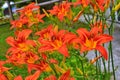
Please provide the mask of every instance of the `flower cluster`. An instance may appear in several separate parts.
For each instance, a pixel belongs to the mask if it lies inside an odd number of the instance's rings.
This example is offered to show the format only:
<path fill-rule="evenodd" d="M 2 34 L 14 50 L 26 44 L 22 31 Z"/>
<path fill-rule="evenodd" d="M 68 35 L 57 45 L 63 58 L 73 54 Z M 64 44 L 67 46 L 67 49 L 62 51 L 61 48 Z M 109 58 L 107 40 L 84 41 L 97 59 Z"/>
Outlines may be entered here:
<path fill-rule="evenodd" d="M 78 0 L 73 4 L 76 5 L 80 5 L 81 4 L 84 8 L 88 6 L 89 5 L 91 5 L 93 7 L 94 11 L 99 11 L 97 10 L 105 11 L 105 9 L 107 9 L 109 5 L 110 1 L 111 0 L 103 0 L 105 1 L 101 0 Z"/>
<path fill-rule="evenodd" d="M 17 28 L 19 29 L 24 28 L 22 27 L 26 25 L 27 28 L 28 26 L 28 28 L 32 26 L 32 25 L 36 25 L 41 22 L 41 23 L 45 22 L 41 19 L 45 16 L 44 14 L 40 14 L 39 10 L 39 6 L 36 6 L 35 3 L 32 3 L 30 4 L 22 9 L 23 10 L 18 11 L 20 14 L 20 16 L 18 20 L 15 20 L 11 22 L 12 26 L 11 25 L 11 30 L 13 28 Z"/>
<path fill-rule="evenodd" d="M 107 24 L 102 20 L 101 15 L 97 20 L 96 15 L 96 14 L 103 13 L 107 8 L 110 2 L 110 0 L 77 0 L 76 2 L 72 3 L 66 1 L 54 6 L 53 9 L 47 11 L 43 9 L 44 14 L 40 14 L 39 8 L 41 7 L 35 5 L 35 3 L 32 3 L 22 9 L 23 10 L 17 11 L 21 14 L 20 15 L 19 19 L 11 22 L 12 27 L 10 28 L 16 28 L 15 34 L 14 38 L 13 36 L 9 36 L 6 40 L 6 41 L 10 46 L 6 54 L 7 61 L 0 61 L 0 79 L 3 80 L 11 79 L 14 80 L 35 80 L 39 79 L 46 80 L 77 80 L 87 78 L 85 79 L 90 78 L 90 76 L 89 72 L 85 72 L 83 68 L 83 62 L 86 62 L 84 61 L 80 61 L 86 59 L 86 57 L 82 55 L 87 53 L 92 50 L 96 50 L 100 52 L 99 56 L 96 56 L 92 61 L 87 61 L 86 65 L 88 63 L 91 70 L 91 63 L 93 63 L 101 58 L 108 60 L 108 54 L 106 48 L 104 48 L 103 44 L 109 42 L 113 40 L 112 36 L 104 32 L 105 29 L 109 28 Z M 29 74 L 25 78 L 20 75 L 11 75 L 13 74 L 9 71 L 13 69 L 4 67 L 4 64 L 9 64 L 7 63 L 15 65 L 13 66 L 27 65 L 27 69 Z M 93 10 L 93 14 L 95 11 L 95 15 L 91 21 L 87 20 L 88 22 L 88 27 L 78 27 L 82 24 L 78 24 L 80 15 L 84 14 L 87 7 L 88 7 Z M 83 8 L 78 12 L 77 16 L 73 14 L 76 14 L 72 11 L 74 7 L 75 8 L 79 7 L 79 4 Z M 51 23 L 45 26 L 47 27 L 40 29 L 39 25 L 42 25 L 38 23 L 43 23 L 43 24 L 47 23 L 47 21 L 51 21 Z M 77 62 L 75 67 L 68 62 L 74 60 L 75 58 L 75 62 Z M 49 20 L 43 22 L 42 18 L 46 16 Z M 76 77 L 78 76 L 83 76 L 80 78 Z M 77 23 L 77 26 L 73 25 Z M 100 10 L 98 13 L 96 12 Z M 36 31 L 33 30 L 36 29 Z M 33 27 L 35 28 L 30 28 Z M 72 58 L 75 57 L 74 59 Z M 6 74 L 3 73 L 5 72 Z"/>
<path fill-rule="evenodd" d="M 57 65 L 58 67 L 59 61 L 53 58 L 49 58 L 53 52 L 54 55 L 54 51 L 57 51 L 65 57 L 68 58 L 73 55 L 70 55 L 68 50 L 69 46 L 71 46 L 76 49 L 77 49 L 82 53 L 91 50 L 95 49 L 99 51 L 101 54 L 100 56 L 105 58 L 107 61 L 108 57 L 107 53 L 105 49 L 102 45 L 104 43 L 108 42 L 112 40 L 112 36 L 108 36 L 110 35 L 100 33 L 100 31 L 98 27 L 93 27 L 89 32 L 88 30 L 83 28 L 79 28 L 76 32 L 77 32 L 76 34 L 68 31 L 69 30 L 58 30 L 57 26 L 49 25 L 48 27 L 37 32 L 34 34 L 39 36 L 38 40 L 31 40 L 27 38 L 30 37 L 31 30 L 27 29 L 17 32 L 16 37 L 9 37 L 6 39 L 7 43 L 11 46 L 8 50 L 6 55 L 7 57 L 7 62 L 16 65 L 27 64 L 28 66 L 28 71 L 30 74 L 33 69 L 34 69 L 37 71 L 33 74 L 39 77 L 40 73 L 44 72 L 45 71 L 51 72 L 52 70 L 50 64 Z M 70 76 L 70 70 L 69 70 L 64 73 L 63 74 L 61 77 L 66 74 Z M 51 75 L 52 77 L 55 78 L 55 76 Z M 48 78 L 44 79 L 47 80 L 47 79 Z"/>

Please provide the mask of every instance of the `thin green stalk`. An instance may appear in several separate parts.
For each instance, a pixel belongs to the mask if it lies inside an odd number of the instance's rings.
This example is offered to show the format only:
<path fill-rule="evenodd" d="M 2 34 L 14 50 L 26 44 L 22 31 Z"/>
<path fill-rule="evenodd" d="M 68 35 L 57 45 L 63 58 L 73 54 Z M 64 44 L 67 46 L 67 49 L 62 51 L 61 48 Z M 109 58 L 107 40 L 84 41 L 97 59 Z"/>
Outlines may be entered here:
<path fill-rule="evenodd" d="M 98 80 L 98 61 L 96 61 L 96 70 L 97 80 Z M 96 57 L 98 56 L 97 53 L 97 51 L 95 51 Z"/>
<path fill-rule="evenodd" d="M 114 80 L 116 80 L 115 73 L 114 63 L 113 54 L 112 47 L 112 43 L 111 40 L 109 44 L 110 48 L 109 51 L 110 49 L 109 53 L 110 51 L 110 56 L 109 57 L 111 58 L 112 68 L 113 72 Z M 110 28 L 109 29 L 109 33 L 112 34 Z M 110 66 L 110 63 L 109 64 Z M 109 68 L 110 68 L 110 67 L 109 66 Z"/>
<path fill-rule="evenodd" d="M 100 62 L 99 66 L 100 66 L 99 68 L 100 80 L 102 79 L 101 75 L 101 59 L 99 59 L 99 64 Z M 99 54 L 99 56 L 100 56 L 100 55 Z"/>
<path fill-rule="evenodd" d="M 86 20 L 89 25 L 90 25 L 90 22 L 89 21 L 84 14 L 83 15 L 85 19 L 85 22 Z"/>
<path fill-rule="evenodd" d="M 99 80 L 99 75 L 101 75 L 101 61 L 100 58 L 97 62 L 96 60 L 96 70 L 97 80 Z M 96 57 L 98 57 L 98 55 L 97 51 L 95 51 Z M 99 54 L 99 56 L 100 56 L 100 55 Z M 100 78 L 100 80 L 101 80 L 101 79 Z"/>
<path fill-rule="evenodd" d="M 101 58 L 97 61 L 99 61 L 99 72 L 101 75 Z M 99 56 L 101 56 L 100 53 Z"/>
<path fill-rule="evenodd" d="M 110 48 L 109 51 L 110 49 L 110 54 L 112 66 L 113 74 L 114 80 L 116 80 L 115 73 L 114 62 L 113 57 L 112 44 L 112 43 L 111 40 L 109 44 Z M 110 35 L 114 34 L 113 33 L 113 25 L 115 18 L 115 14 L 114 11 L 112 17 L 111 15 L 112 21 L 112 22 L 109 29 L 108 30 Z M 112 13 L 112 12 L 111 11 L 111 13 Z"/>
<path fill-rule="evenodd" d="M 108 59 L 108 71 L 110 72 L 110 59 L 111 59 L 111 52 L 110 52 L 110 47 L 108 48 L 109 56 L 108 55 L 109 59 Z M 110 45 L 109 45 L 110 46 Z"/>
<path fill-rule="evenodd" d="M 105 61 L 102 57 L 103 67 L 104 65 L 104 69 L 105 75 L 107 73 L 106 64 L 105 66 Z"/>
<path fill-rule="evenodd" d="M 103 12 L 101 12 L 101 15 L 104 17 L 101 17 L 101 19 L 104 26 L 106 23 L 105 16 Z M 104 68 L 105 75 L 107 73 L 106 64 L 105 66 L 105 61 L 102 57 L 102 61 Z M 105 29 L 104 27 L 103 27 L 102 26 L 103 34 Z M 103 46 L 105 46 L 104 43 Z"/>
<path fill-rule="evenodd" d="M 112 46 L 112 42 L 110 42 L 110 46 L 111 58 L 112 66 L 114 78 L 114 80 L 116 80 L 115 73 L 114 62 L 113 57 Z"/>

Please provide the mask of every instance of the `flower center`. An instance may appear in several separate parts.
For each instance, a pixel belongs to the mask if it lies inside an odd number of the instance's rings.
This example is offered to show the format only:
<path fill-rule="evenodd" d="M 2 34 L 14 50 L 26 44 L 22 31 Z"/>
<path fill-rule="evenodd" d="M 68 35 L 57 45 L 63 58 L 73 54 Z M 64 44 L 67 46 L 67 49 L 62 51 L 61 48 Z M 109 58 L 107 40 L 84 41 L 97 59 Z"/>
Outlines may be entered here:
<path fill-rule="evenodd" d="M 29 63 L 34 63 L 35 61 L 34 57 L 30 56 L 28 60 L 26 61 Z"/>
<path fill-rule="evenodd" d="M 91 49 L 92 49 L 96 47 L 96 43 L 98 42 L 94 41 L 93 40 L 93 39 L 88 40 L 90 39 L 86 39 L 85 46 Z"/>
<path fill-rule="evenodd" d="M 29 49 L 29 47 L 24 43 L 20 43 L 22 44 L 18 44 L 20 50 L 24 51 L 28 51 Z"/>
<path fill-rule="evenodd" d="M 51 45 L 55 48 L 53 49 L 57 49 L 61 47 L 62 45 L 62 41 L 58 40 L 54 40 L 54 43 L 53 41 Z"/>
<path fill-rule="evenodd" d="M 49 40 L 50 40 L 50 38 L 49 33 L 44 33 L 46 34 L 43 34 L 44 39 Z"/>

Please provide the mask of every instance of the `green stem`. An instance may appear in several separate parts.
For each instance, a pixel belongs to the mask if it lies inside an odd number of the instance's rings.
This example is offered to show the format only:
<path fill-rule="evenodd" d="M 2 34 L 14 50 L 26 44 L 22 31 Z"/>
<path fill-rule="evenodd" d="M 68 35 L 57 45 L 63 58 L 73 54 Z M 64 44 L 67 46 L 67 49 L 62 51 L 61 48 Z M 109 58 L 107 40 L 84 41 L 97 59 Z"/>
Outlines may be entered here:
<path fill-rule="evenodd" d="M 99 74 L 101 75 L 101 59 L 99 59 Z M 100 75 L 100 80 L 103 78 L 101 77 Z M 99 54 L 99 56 L 100 56 L 100 55 Z"/>
<path fill-rule="evenodd" d="M 105 66 L 105 61 L 102 57 L 102 60 L 104 68 L 104 72 L 107 73 L 106 64 Z"/>
<path fill-rule="evenodd" d="M 108 65 L 108 70 L 110 73 L 110 60 L 111 56 L 110 47 L 108 49 L 109 53 Z M 108 45 L 110 46 L 110 44 Z"/>
<path fill-rule="evenodd" d="M 81 63 L 83 75 L 84 76 L 84 80 L 85 80 L 85 75 L 83 62 L 80 58 L 80 56 L 78 56 L 79 59 Z"/>
<path fill-rule="evenodd" d="M 110 48 L 109 51 L 110 49 L 110 54 L 112 66 L 113 74 L 114 80 L 116 80 L 115 73 L 114 64 L 113 55 L 112 46 L 112 42 L 110 40 L 109 46 L 110 44 Z M 112 35 L 113 33 L 113 25 L 115 18 L 115 13 L 113 13 L 112 17 L 111 15 L 112 21 L 112 22 L 109 29 L 107 30 L 109 30 L 109 34 Z"/>
<path fill-rule="evenodd" d="M 96 61 L 96 70 L 97 80 L 98 80 L 98 61 Z M 96 56 L 97 58 L 97 51 L 95 51 Z"/>
<path fill-rule="evenodd" d="M 112 46 L 112 42 L 110 40 L 109 47 L 110 56 L 109 57 L 111 58 L 112 68 L 113 72 L 114 80 L 116 80 L 115 74 L 114 63 L 113 55 Z M 107 30 L 109 30 L 109 34 L 112 35 L 113 33 L 112 34 L 113 30 L 112 32 L 113 26 L 113 22 L 114 22 L 112 18 L 112 22 L 110 28 Z M 110 65 L 110 60 L 109 62 L 109 67 Z M 110 69 L 110 68 L 111 67 L 107 68 Z"/>
<path fill-rule="evenodd" d="M 86 16 L 83 14 L 83 15 L 85 19 L 86 22 L 87 20 L 87 22 L 90 26 L 90 23 Z"/>
<path fill-rule="evenodd" d="M 115 74 L 114 63 L 113 57 L 112 46 L 112 42 L 110 42 L 110 48 L 111 56 L 112 66 L 114 78 L 114 80 L 116 80 Z"/>
<path fill-rule="evenodd" d="M 86 80 L 85 77 L 85 72 L 83 62 L 80 57 L 80 55 L 74 54 L 72 54 L 79 58 L 79 60 L 81 63 L 82 70 L 83 74 L 84 80 Z"/>
<path fill-rule="evenodd" d="M 105 15 L 102 11 L 101 14 L 103 17 L 101 17 L 102 22 L 103 26 L 107 24 L 106 23 Z M 106 75 L 107 73 L 107 69 L 106 68 L 105 61 L 102 57 L 102 62 L 104 67 L 104 71 Z M 105 28 L 103 27 L 102 29 L 104 33 Z M 104 43 L 103 46 L 105 46 Z"/>
<path fill-rule="evenodd" d="M 103 67 L 104 65 L 104 69 L 105 75 L 107 73 L 106 64 L 105 66 L 105 61 L 102 57 Z M 104 43 L 103 46 L 105 46 Z"/>

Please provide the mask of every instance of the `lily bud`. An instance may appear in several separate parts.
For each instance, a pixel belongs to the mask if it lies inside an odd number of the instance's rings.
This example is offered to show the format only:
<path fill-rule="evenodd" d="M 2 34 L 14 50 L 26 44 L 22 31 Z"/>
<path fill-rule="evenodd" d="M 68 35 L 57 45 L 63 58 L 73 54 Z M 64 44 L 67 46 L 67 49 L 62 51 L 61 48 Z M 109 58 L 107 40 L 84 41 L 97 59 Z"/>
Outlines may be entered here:
<path fill-rule="evenodd" d="M 97 60 L 101 58 L 103 56 L 100 56 L 96 57 L 89 62 L 92 64 L 94 64 Z"/>
<path fill-rule="evenodd" d="M 118 11 L 116 10 L 120 9 L 120 3 L 116 5 L 114 9 L 114 11 Z"/>

